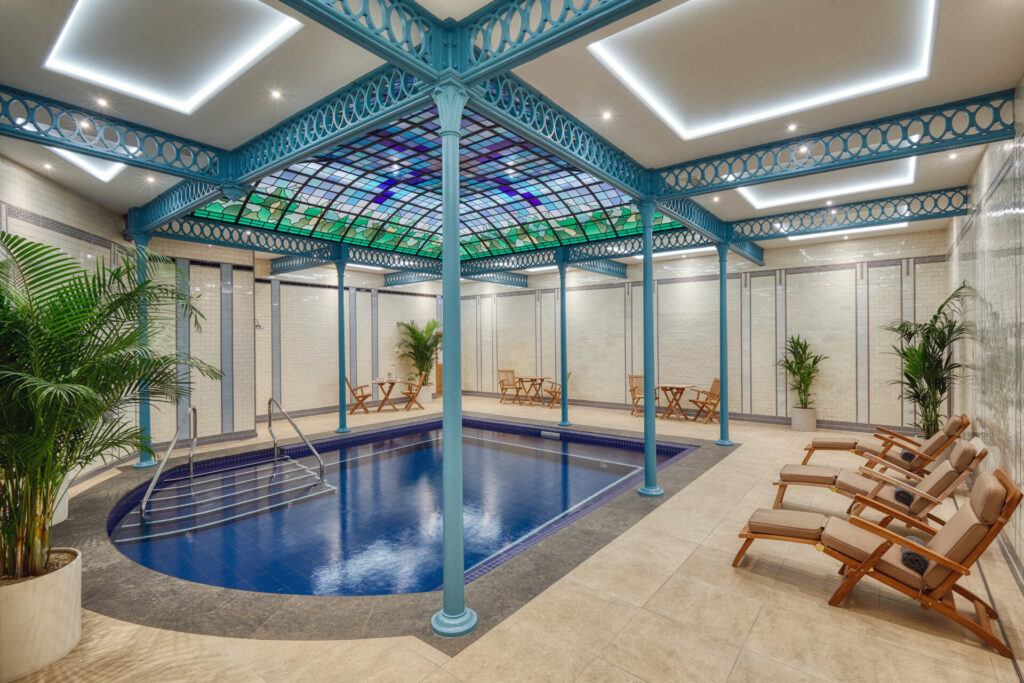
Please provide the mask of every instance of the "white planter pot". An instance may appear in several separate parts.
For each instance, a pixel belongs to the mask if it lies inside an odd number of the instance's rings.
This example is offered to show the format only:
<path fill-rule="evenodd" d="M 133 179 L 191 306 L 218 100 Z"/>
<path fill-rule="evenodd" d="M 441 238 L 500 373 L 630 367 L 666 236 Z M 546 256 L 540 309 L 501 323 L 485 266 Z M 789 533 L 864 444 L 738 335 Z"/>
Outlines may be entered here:
<path fill-rule="evenodd" d="M 816 431 L 816 408 L 808 408 L 804 409 L 795 407 L 791 409 L 791 426 L 793 430 L 800 431 Z"/>
<path fill-rule="evenodd" d="M 78 644 L 81 634 L 81 554 L 75 549 L 54 548 L 53 550 L 71 552 L 77 555 L 72 562 L 49 574 L 0 587 L 0 683 L 6 683 L 40 670 L 62 658 Z"/>
<path fill-rule="evenodd" d="M 434 386 L 432 385 L 424 384 L 417 399 L 425 406 L 432 403 L 434 399 Z"/>

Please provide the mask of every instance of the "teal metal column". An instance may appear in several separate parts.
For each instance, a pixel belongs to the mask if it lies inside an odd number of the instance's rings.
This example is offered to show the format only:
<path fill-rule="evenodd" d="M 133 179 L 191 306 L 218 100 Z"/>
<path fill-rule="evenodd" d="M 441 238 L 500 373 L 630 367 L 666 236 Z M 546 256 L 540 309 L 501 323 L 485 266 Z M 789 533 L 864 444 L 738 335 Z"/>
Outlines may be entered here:
<path fill-rule="evenodd" d="M 638 205 L 642 223 L 643 277 L 642 299 L 643 303 L 643 362 L 644 384 L 643 420 L 644 428 L 644 485 L 637 491 L 640 495 L 653 497 L 663 495 L 663 491 L 657 484 L 655 383 L 653 269 L 653 221 L 655 202 L 650 200 L 642 200 Z"/>
<path fill-rule="evenodd" d="M 344 310 L 344 273 L 347 262 L 346 254 L 340 250 L 336 250 L 334 264 L 336 268 L 338 281 L 338 356 L 339 378 L 339 426 L 335 431 L 339 433 L 347 433 L 351 430 L 347 426 L 347 395 L 345 361 L 345 333 Z"/>
<path fill-rule="evenodd" d="M 148 393 L 144 384 L 140 392 L 139 415 L 139 426 L 142 433 L 142 442 L 147 448 L 152 444 L 151 423 L 151 407 Z M 132 234 L 136 247 L 137 280 L 140 284 L 148 279 L 148 260 L 146 252 L 150 238 L 145 233 Z M 152 453 L 147 450 L 140 450 L 139 460 L 134 464 L 134 468 L 145 468 L 152 467 L 158 464 Z M 148 308 L 144 302 L 140 307 L 140 315 L 143 325 L 141 342 L 144 347 L 148 345 Z"/>
<path fill-rule="evenodd" d="M 440 636 L 455 637 L 471 632 L 477 625 L 477 614 L 465 606 L 463 516 L 461 362 L 460 251 L 459 194 L 459 144 L 463 108 L 468 99 L 468 93 L 456 84 L 442 80 L 432 93 L 438 112 L 442 145 L 442 327 L 444 335 L 443 356 L 445 383 L 453 390 L 443 392 L 442 475 L 443 574 L 443 608 L 432 616 L 431 625 L 433 631 Z"/>
<path fill-rule="evenodd" d="M 728 405 L 728 349 L 727 300 L 727 263 L 728 245 L 724 243 L 716 244 L 719 260 L 719 334 L 720 366 L 719 370 L 720 384 L 720 402 L 719 406 L 720 420 L 720 437 L 715 443 L 724 446 L 732 446 L 733 442 L 729 438 Z"/>
<path fill-rule="evenodd" d="M 560 380 L 562 389 L 561 400 L 561 417 L 560 426 L 571 426 L 568 416 L 568 388 L 567 383 L 568 379 L 567 362 L 567 336 L 566 273 L 567 267 L 565 251 L 560 248 L 557 253 L 557 260 L 559 272 L 560 302 Z"/>

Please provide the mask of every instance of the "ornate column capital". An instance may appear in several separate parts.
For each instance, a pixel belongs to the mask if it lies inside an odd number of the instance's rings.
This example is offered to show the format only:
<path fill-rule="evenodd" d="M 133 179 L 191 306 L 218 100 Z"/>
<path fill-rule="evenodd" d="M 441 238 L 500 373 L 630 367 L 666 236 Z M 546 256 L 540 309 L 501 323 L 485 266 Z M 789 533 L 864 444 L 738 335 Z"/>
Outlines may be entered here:
<path fill-rule="evenodd" d="M 461 83 L 453 79 L 445 78 L 440 81 L 432 91 L 431 95 L 437 107 L 440 126 L 439 134 L 443 135 L 450 134 L 461 135 L 461 121 L 464 108 L 469 98 L 469 93 Z"/>

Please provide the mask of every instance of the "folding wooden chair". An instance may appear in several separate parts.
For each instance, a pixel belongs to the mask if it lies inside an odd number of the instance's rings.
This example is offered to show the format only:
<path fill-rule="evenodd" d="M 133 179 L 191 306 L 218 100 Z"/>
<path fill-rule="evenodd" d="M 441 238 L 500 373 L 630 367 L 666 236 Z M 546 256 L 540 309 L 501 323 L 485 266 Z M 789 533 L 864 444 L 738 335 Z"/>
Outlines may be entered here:
<path fill-rule="evenodd" d="M 548 379 L 547 383 L 548 385 L 545 390 L 549 397 L 547 403 L 547 407 L 550 408 L 561 405 L 562 395 L 562 384 Z M 566 377 L 567 381 L 571 378 L 571 372 L 568 372 Z"/>
<path fill-rule="evenodd" d="M 369 389 L 369 385 L 362 385 L 355 387 L 352 386 L 347 376 L 345 380 L 349 390 L 355 402 L 349 412 L 350 415 L 355 413 L 358 409 L 362 409 L 364 413 L 370 413 L 365 405 L 365 401 L 371 397 L 372 393 Z"/>
<path fill-rule="evenodd" d="M 632 404 L 631 415 L 642 415 L 642 410 L 640 405 L 644 397 L 644 375 L 628 375 L 628 383 Z M 659 396 L 656 388 L 655 393 L 655 404 L 654 409 L 657 411 Z"/>
<path fill-rule="evenodd" d="M 857 516 L 844 519 L 803 511 L 760 509 L 754 512 L 739 535 L 744 541 L 733 562 L 735 568 L 755 539 L 776 540 L 807 544 L 842 563 L 840 570 L 843 579 L 828 603 L 838 607 L 862 578 L 868 577 L 879 581 L 971 631 L 1004 657 L 1013 657 L 1012 651 L 994 632 L 991 621 L 999 618 L 997 612 L 980 597 L 959 584 L 961 577 L 968 575 L 972 566 L 1002 531 L 1021 501 L 1022 492 L 1002 469 L 983 473 L 976 478 L 967 502 L 939 530 L 878 501 L 857 495 L 855 503 L 882 513 L 887 520 L 898 520 L 918 534 L 922 532 L 930 537 L 925 543 L 918 543 L 890 530 L 886 524 L 876 524 Z M 965 597 L 975 614 L 974 618 L 957 610 L 955 596 Z"/>
<path fill-rule="evenodd" d="M 939 431 L 924 442 L 920 442 L 880 426 L 875 428 L 874 439 L 847 439 L 831 437 L 815 438 L 805 448 L 806 454 L 802 463 L 806 465 L 814 453 L 821 450 L 840 451 L 848 451 L 867 459 L 871 468 L 879 466 L 883 469 L 894 466 L 915 473 L 921 474 L 963 434 L 971 422 L 966 415 L 956 415 L 949 418 Z"/>
<path fill-rule="evenodd" d="M 521 403 L 521 388 L 520 384 L 516 378 L 513 370 L 502 370 L 498 369 L 498 378 L 499 390 L 501 394 L 499 401 L 502 403 L 510 402 L 511 403 L 517 402 Z M 513 394 L 509 399 L 509 393 Z"/>
<path fill-rule="evenodd" d="M 941 525 L 946 522 L 930 513 L 949 496 L 977 469 L 987 455 L 987 446 L 977 438 L 971 441 L 959 440 L 950 452 L 949 457 L 934 468 L 931 473 L 923 476 L 892 466 L 888 473 L 862 466 L 858 471 L 810 465 L 787 465 L 781 471 L 779 477 L 773 484 L 779 488 L 773 507 L 777 509 L 781 507 L 787 488 L 791 486 L 824 487 L 853 500 L 858 494 L 881 502 L 921 521 Z M 857 514 L 862 509 L 853 503 L 848 511 Z M 890 474 L 895 474 L 906 479 L 893 478 Z"/>
<path fill-rule="evenodd" d="M 693 390 L 698 394 L 697 398 L 689 399 L 690 401 L 697 409 L 693 418 L 694 422 L 703 417 L 703 422 L 707 423 L 714 419 L 718 420 L 716 412 L 720 399 L 720 378 L 715 378 L 708 390 Z"/>
<path fill-rule="evenodd" d="M 415 405 L 423 409 L 423 405 L 418 402 L 418 396 L 421 391 L 427 375 L 426 373 L 422 373 L 419 377 L 416 383 L 405 382 L 407 389 L 401 392 L 408 400 L 404 408 L 407 412 Z"/>

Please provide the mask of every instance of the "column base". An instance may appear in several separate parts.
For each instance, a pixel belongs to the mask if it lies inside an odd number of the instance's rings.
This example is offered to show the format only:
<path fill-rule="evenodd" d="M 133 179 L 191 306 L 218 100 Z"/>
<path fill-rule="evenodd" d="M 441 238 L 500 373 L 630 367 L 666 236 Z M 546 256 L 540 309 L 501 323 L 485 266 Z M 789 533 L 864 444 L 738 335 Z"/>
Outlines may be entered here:
<path fill-rule="evenodd" d="M 452 638 L 462 636 L 471 632 L 476 628 L 477 622 L 477 615 L 473 610 L 467 607 L 462 614 L 455 617 L 452 617 L 446 614 L 443 609 L 434 614 L 430 623 L 432 631 L 439 636 Z"/>
<path fill-rule="evenodd" d="M 140 469 L 144 469 L 154 467 L 158 465 L 158 461 L 156 459 L 152 459 L 144 460 L 140 458 L 140 460 L 133 464 L 133 468 Z"/>
<path fill-rule="evenodd" d="M 714 444 L 721 446 L 726 446 L 726 447 L 735 445 L 731 440 L 727 439 L 719 439 Z"/>
<path fill-rule="evenodd" d="M 563 421 L 558 422 L 559 426 L 561 426 L 565 427 L 572 426 L 571 422 L 567 420 Z"/>
<path fill-rule="evenodd" d="M 348 433 L 351 431 L 348 427 L 340 427 L 335 430 L 335 433 L 343 434 Z"/>
<path fill-rule="evenodd" d="M 645 485 L 638 489 L 638 494 L 642 496 L 649 497 L 658 497 L 664 495 L 664 491 L 660 487 L 656 486 L 650 487 Z"/>

